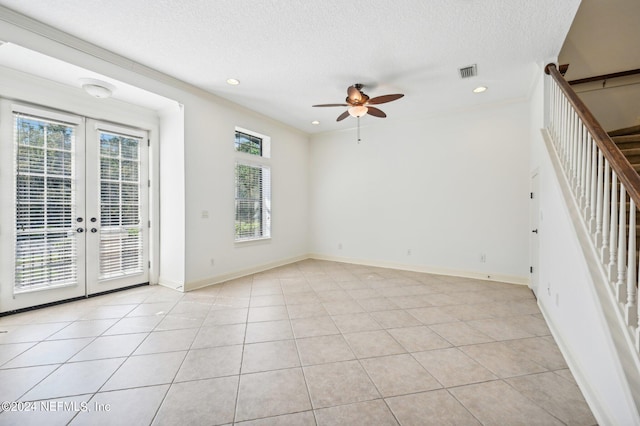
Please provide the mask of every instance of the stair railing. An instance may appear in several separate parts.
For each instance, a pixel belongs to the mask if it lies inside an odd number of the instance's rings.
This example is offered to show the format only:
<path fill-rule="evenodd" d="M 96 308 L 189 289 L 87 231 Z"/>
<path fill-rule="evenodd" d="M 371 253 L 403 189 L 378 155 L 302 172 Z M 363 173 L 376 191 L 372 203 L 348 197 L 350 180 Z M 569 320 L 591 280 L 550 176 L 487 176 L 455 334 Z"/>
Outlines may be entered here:
<path fill-rule="evenodd" d="M 546 74 L 550 75 L 548 130 L 566 177 L 581 213 L 593 244 L 609 282 L 609 286 L 617 301 L 628 330 L 631 334 L 636 351 L 640 353 L 640 339 L 638 291 L 638 281 L 640 277 L 640 265 L 636 243 L 636 211 L 640 203 L 640 177 L 626 158 L 558 70 L 555 64 L 548 64 L 545 68 Z"/>

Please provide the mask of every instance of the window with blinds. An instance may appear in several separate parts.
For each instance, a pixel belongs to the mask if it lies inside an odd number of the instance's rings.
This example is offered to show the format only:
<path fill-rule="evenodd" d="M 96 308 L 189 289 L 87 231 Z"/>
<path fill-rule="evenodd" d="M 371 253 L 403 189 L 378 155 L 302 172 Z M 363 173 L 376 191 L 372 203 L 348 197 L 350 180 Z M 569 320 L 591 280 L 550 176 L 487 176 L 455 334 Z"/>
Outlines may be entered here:
<path fill-rule="evenodd" d="M 271 234 L 271 172 L 268 162 L 269 145 L 270 141 L 268 137 L 260 136 L 237 130 L 235 136 L 235 147 L 239 155 L 235 167 L 235 241 L 243 241 L 270 238 Z"/>
<path fill-rule="evenodd" d="M 64 123 L 18 113 L 14 113 L 14 135 L 16 190 L 15 286 L 14 292 L 18 293 L 48 287 L 71 285 L 77 284 L 77 248 L 74 219 L 76 215 L 75 156 L 75 126 Z"/>
<path fill-rule="evenodd" d="M 140 144 L 143 139 L 104 132 L 100 132 L 100 216 L 101 220 L 100 233 L 100 279 L 107 279 L 142 273 L 143 269 L 143 226 L 141 222 L 140 171 Z"/>

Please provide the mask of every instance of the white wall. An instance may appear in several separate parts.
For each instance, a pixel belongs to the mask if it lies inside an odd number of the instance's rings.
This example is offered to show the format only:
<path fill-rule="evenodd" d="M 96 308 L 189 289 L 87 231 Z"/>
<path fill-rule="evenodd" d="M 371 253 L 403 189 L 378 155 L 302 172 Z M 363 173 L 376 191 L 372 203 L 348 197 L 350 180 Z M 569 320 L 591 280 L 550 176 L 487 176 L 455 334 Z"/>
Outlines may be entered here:
<path fill-rule="evenodd" d="M 187 286 L 192 288 L 230 276 L 236 273 L 305 257 L 308 249 L 307 239 L 308 193 L 307 173 L 308 155 L 308 136 L 276 122 L 227 103 L 217 103 L 193 97 L 185 101 L 186 219 L 186 270 Z M 234 199 L 235 171 L 235 160 L 234 135 L 236 126 L 271 137 L 272 211 L 272 238 L 266 241 L 234 243 L 235 204 Z M 208 212 L 208 218 L 203 218 L 203 211 Z"/>
<path fill-rule="evenodd" d="M 185 169 L 184 146 L 184 125 L 183 106 L 177 105 L 164 109 L 160 113 L 160 130 L 161 136 L 158 157 L 158 175 L 160 190 L 160 209 L 159 216 L 154 228 L 159 227 L 159 236 L 160 245 L 159 256 L 161 260 L 159 264 L 159 283 L 172 288 L 179 288 L 185 284 L 185 230 L 186 226 L 185 211 Z"/>
<path fill-rule="evenodd" d="M 632 401 L 612 339 L 604 318 L 601 306 L 595 291 L 593 281 L 566 203 L 562 195 L 559 181 L 555 173 L 540 130 L 543 126 L 541 110 L 543 93 L 543 80 L 541 78 L 532 101 L 532 157 L 531 170 L 537 170 L 539 178 L 540 211 L 539 234 L 539 272 L 538 303 L 561 349 L 593 412 L 600 424 L 631 425 L 640 422 Z"/>
<path fill-rule="evenodd" d="M 528 217 L 529 111 L 527 102 L 523 101 L 472 109 L 416 121 L 373 122 L 378 118 L 364 117 L 362 124 L 374 122 L 372 126 L 362 128 L 362 142 L 357 144 L 355 129 L 312 136 L 310 162 L 311 220 L 310 224 L 311 252 L 319 256 L 470 276 L 487 277 L 522 283 L 528 282 Z M 486 264 L 480 261 L 482 253 L 486 254 Z"/>
<path fill-rule="evenodd" d="M 613 84 L 619 84 L 623 81 L 612 81 L 607 89 L 578 92 L 581 99 L 587 106 L 605 130 L 610 131 L 628 127 L 640 125 L 640 94 L 640 77 L 636 76 L 634 85 L 627 85 L 613 86 Z M 581 86 L 577 86 L 573 89 L 580 90 Z M 603 84 L 599 82 L 595 84 Z"/>

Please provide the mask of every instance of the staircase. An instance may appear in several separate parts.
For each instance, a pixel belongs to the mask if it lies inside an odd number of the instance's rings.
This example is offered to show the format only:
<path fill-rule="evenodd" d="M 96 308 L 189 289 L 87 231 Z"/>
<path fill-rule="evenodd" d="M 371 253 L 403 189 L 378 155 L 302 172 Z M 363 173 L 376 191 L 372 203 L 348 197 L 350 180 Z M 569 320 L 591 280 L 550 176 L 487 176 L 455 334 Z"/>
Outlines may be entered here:
<path fill-rule="evenodd" d="M 583 319 L 599 320 L 609 336 L 601 342 L 612 349 L 616 373 L 620 372 L 620 381 L 608 383 L 590 372 L 602 365 L 584 357 L 579 362 L 592 363 L 592 369 L 578 368 L 585 377 L 589 377 L 593 383 L 599 383 L 620 390 L 618 400 L 626 402 L 618 406 L 630 409 L 629 421 L 623 423 L 606 420 L 601 424 L 640 424 L 640 294 L 638 290 L 640 279 L 640 229 L 638 225 L 640 216 L 640 126 L 606 132 L 562 75 L 555 64 L 548 64 L 544 71 L 548 74 L 547 125 L 543 133 L 548 151 L 569 213 L 589 279 L 575 278 L 582 284 L 587 282 L 597 309 Z M 562 307 L 558 301 L 547 300 L 543 303 L 545 315 L 565 329 L 568 336 L 577 328 L 565 327 L 561 314 Z M 571 269 L 558 271 L 545 270 L 557 280 L 571 275 Z M 587 389 L 593 402 L 601 401 L 604 395 L 597 390 Z M 589 344 L 576 338 L 571 343 L 584 349 Z M 604 410 L 595 410 L 602 414 L 603 419 L 608 417 Z M 572 267 L 579 270 L 581 264 L 574 262 Z M 583 306 L 586 313 L 589 302 L 574 307 Z M 569 252 L 572 248 L 567 244 L 565 251 Z M 548 244 L 546 249 L 554 251 Z M 577 321 L 573 327 L 580 327 Z M 573 355 L 577 360 L 581 355 Z"/>
<path fill-rule="evenodd" d="M 640 126 L 629 127 L 608 132 L 608 134 L 621 151 L 629 161 L 635 170 L 640 174 Z"/>
<path fill-rule="evenodd" d="M 640 125 L 620 129 L 608 132 L 608 134 L 620 150 L 628 160 L 635 171 L 640 174 Z M 636 250 L 640 257 L 640 215 L 638 215 L 636 221 Z M 630 202 L 626 201 L 627 213 L 628 214 L 630 206 Z"/>

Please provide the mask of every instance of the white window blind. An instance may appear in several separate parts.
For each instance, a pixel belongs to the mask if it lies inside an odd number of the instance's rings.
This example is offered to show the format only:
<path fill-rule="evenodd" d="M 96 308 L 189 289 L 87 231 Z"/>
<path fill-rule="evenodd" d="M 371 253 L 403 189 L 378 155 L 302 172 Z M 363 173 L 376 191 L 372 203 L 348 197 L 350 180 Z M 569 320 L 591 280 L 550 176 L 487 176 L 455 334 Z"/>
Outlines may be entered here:
<path fill-rule="evenodd" d="M 143 269 L 143 226 L 141 222 L 140 171 L 140 145 L 143 139 L 115 134 L 100 131 L 100 279 L 107 279 L 142 273 Z"/>
<path fill-rule="evenodd" d="M 236 195 L 235 200 L 236 212 L 235 231 L 236 241 L 266 238 L 271 237 L 271 183 L 270 168 L 263 165 L 255 165 L 236 162 Z"/>
<path fill-rule="evenodd" d="M 14 292 L 18 293 L 46 287 L 73 285 L 77 283 L 77 249 L 75 227 L 76 208 L 75 163 L 75 126 L 60 122 L 23 114 L 15 112 L 14 117 L 14 136 L 16 191 L 15 276 Z"/>

